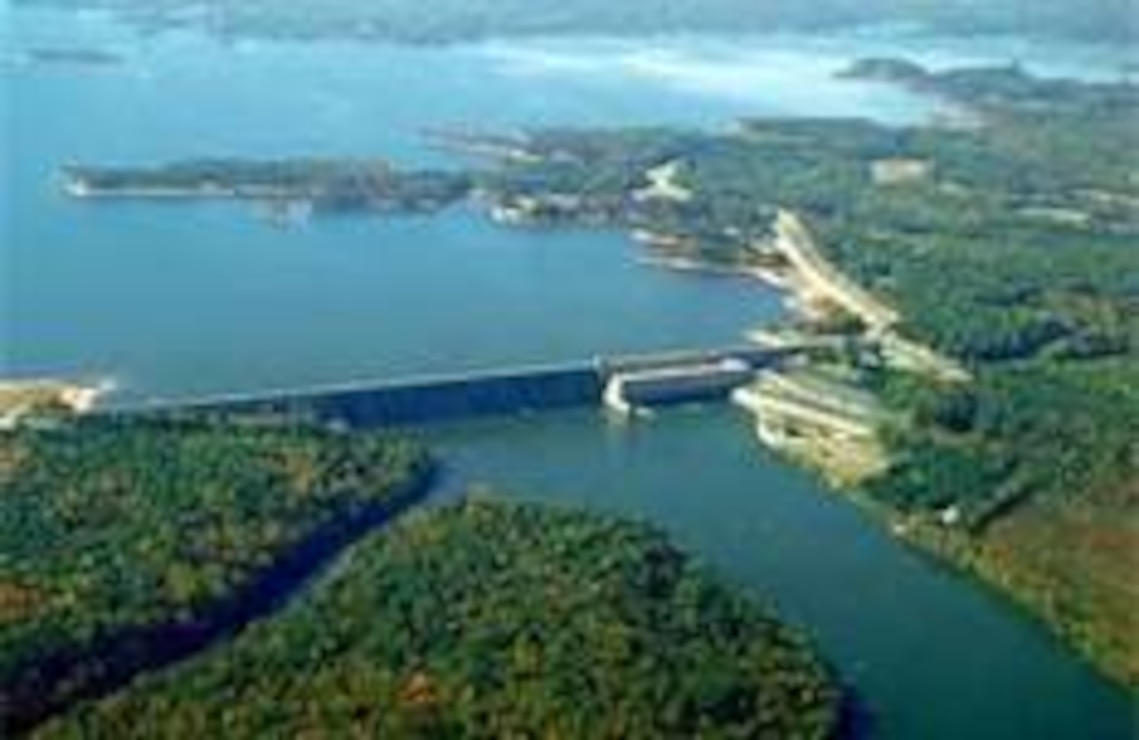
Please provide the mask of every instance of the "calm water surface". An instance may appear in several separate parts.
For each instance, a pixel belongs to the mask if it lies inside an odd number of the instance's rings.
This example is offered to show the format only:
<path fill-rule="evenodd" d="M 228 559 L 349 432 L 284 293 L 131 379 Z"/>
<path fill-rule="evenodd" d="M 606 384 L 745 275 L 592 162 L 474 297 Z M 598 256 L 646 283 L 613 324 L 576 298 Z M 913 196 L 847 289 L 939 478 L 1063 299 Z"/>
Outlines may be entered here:
<path fill-rule="evenodd" d="M 57 167 L 71 161 L 137 163 L 196 155 L 382 155 L 407 164 L 454 165 L 417 136 L 425 126 L 464 126 L 677 124 L 715 128 L 744 115 L 860 115 L 899 125 L 921 120 L 937 110 L 934 102 L 881 86 L 836 82 L 831 74 L 859 55 L 912 50 L 931 63 L 1004 60 L 1009 49 L 866 34 L 824 38 L 784 36 L 730 40 L 688 36 L 643 42 L 604 39 L 499 41 L 438 49 L 238 41 L 225 44 L 185 32 L 141 39 L 101 16 L 18 11 L 1 6 L 5 146 L 0 147 L 0 375 L 113 376 L 124 398 L 180 395 L 576 358 L 601 352 L 718 344 L 778 314 L 778 299 L 750 282 L 676 275 L 639 265 L 636 248 L 619 235 L 578 230 L 506 230 L 461 207 L 434 218 L 322 218 L 298 228 L 277 228 L 241 205 L 78 204 L 59 195 Z M 650 518 L 735 581 L 766 594 L 788 618 L 810 630 L 873 712 L 875 735 L 891 738 L 1129 738 L 1129 701 L 1004 602 L 905 550 L 853 508 L 757 447 L 746 419 L 726 409 L 668 412 L 645 424 L 613 425 L 594 412 L 455 426 L 423 432 L 449 462 L 453 490 L 482 480 L 515 493 Z M 1110 76 L 1113 63 L 1094 48 L 1059 57 L 1022 43 L 1015 56 L 1046 69 Z M 103 67 L 29 63 L 24 50 L 57 46 L 111 49 L 123 55 L 123 65 Z"/>

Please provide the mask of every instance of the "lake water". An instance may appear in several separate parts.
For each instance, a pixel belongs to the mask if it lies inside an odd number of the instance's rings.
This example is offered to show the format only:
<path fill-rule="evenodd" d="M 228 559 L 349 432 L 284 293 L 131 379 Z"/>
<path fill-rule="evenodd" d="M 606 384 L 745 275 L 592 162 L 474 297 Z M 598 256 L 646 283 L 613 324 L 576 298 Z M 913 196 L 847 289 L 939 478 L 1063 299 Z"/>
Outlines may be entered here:
<path fill-rule="evenodd" d="M 171 396 L 579 358 L 599 353 L 722 344 L 778 314 L 779 299 L 753 282 L 674 274 L 638 264 L 636 247 L 620 235 L 579 230 L 506 230 L 463 208 L 436 217 L 319 219 L 297 228 L 276 227 L 237 205 L 99 204 L 70 201 L 58 192 L 57 170 L 67 161 L 137 163 L 197 155 L 382 155 L 406 164 L 454 165 L 417 136 L 424 127 L 466 126 L 678 124 L 714 128 L 747 115 L 861 115 L 897 125 L 931 116 L 937 103 L 885 87 L 836 81 L 831 74 L 861 54 L 910 49 L 937 63 L 1001 59 L 1002 50 L 860 33 L 841 37 L 590 39 L 499 41 L 434 49 L 244 41 L 225 44 L 187 32 L 140 38 L 101 15 L 1 8 L 5 144 L 1 149 L 0 374 L 112 376 L 123 399 Z M 731 579 L 766 594 L 788 618 L 812 632 L 873 713 L 875 735 L 894 738 L 1124 738 L 1130 735 L 1129 700 L 999 598 L 907 551 L 854 508 L 759 448 L 745 417 L 724 408 L 670 411 L 645 424 L 614 425 L 595 413 L 563 414 L 424 430 L 446 459 L 454 488 L 482 480 L 514 492 L 651 518 Z M 121 66 L 28 63 L 21 51 L 54 47 L 110 49 L 124 56 Z M 1111 67 L 1089 50 L 1066 57 L 1017 51 L 1020 60 L 1109 76 Z"/>

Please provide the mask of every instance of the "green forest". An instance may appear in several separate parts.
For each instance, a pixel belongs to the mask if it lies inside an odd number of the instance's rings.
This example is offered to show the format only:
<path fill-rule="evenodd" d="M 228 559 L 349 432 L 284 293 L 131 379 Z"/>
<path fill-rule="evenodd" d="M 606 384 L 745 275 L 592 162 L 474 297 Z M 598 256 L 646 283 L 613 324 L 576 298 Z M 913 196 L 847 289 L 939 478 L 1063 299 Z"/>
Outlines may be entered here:
<path fill-rule="evenodd" d="M 260 605 L 243 603 L 268 598 L 277 587 L 301 576 L 307 564 L 295 561 L 295 551 L 315 559 L 322 543 L 348 539 L 406 503 L 424 488 L 431 466 L 423 453 L 410 445 L 372 434 L 346 435 L 299 427 L 233 424 L 218 420 L 111 419 L 5 433 L 0 439 L 0 729 L 23 727 L 73 700 L 185 651 L 253 613 Z"/>
<path fill-rule="evenodd" d="M 275 618 L 254 625 L 224 649 L 210 651 L 166 673 L 150 676 L 104 702 L 85 705 L 45 726 L 40 737 L 109 738 L 147 737 L 155 726 L 177 737 L 356 736 L 381 737 L 581 737 L 604 738 L 712 737 L 820 738 L 830 736 L 837 723 L 839 694 L 824 666 L 815 658 L 803 636 L 777 624 L 764 608 L 715 580 L 654 528 L 575 511 L 501 502 L 477 496 L 460 503 L 419 511 L 360 543 L 329 575 Z"/>
<path fill-rule="evenodd" d="M 305 202 L 322 211 L 364 210 L 386 212 L 426 212 L 435 211 L 468 196 L 470 183 L 464 174 L 438 171 L 403 172 L 380 160 L 293 159 L 281 161 L 228 158 L 188 160 L 153 168 L 142 167 L 70 166 L 63 173 L 77 192 L 104 197 L 137 197 L 152 194 L 198 199 L 219 198 L 242 198 L 272 202 Z"/>

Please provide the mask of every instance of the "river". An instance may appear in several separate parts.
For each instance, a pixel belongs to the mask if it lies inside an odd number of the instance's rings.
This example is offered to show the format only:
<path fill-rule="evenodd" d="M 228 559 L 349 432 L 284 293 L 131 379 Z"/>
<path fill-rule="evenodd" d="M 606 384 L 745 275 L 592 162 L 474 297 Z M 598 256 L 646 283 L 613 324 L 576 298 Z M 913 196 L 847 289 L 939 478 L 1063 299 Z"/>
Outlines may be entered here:
<path fill-rule="evenodd" d="M 435 217 L 319 219 L 293 227 L 277 226 L 239 205 L 99 204 L 70 201 L 58 191 L 57 168 L 68 161 L 134 163 L 198 155 L 382 155 L 406 164 L 454 165 L 417 136 L 424 127 L 550 125 L 612 126 L 669 124 L 717 128 L 745 115 L 863 116 L 898 125 L 923 120 L 939 109 L 933 101 L 878 85 L 835 80 L 831 74 L 859 55 L 909 50 L 942 64 L 1003 58 L 1006 49 L 860 33 L 836 37 L 667 38 L 646 42 L 598 38 L 480 42 L 436 49 L 326 42 L 219 41 L 186 31 L 141 37 L 102 15 L 1 8 L 6 144 L 1 148 L 0 375 L 114 377 L 121 399 L 177 396 L 578 358 L 600 353 L 724 344 L 779 314 L 779 298 L 752 281 L 675 274 L 639 264 L 637 248 L 622 235 L 583 230 L 520 230 L 498 227 L 465 207 Z M 810 631 L 868 708 L 873 736 L 888 738 L 1127 738 L 1132 733 L 1129 700 L 1004 600 L 900 546 L 856 508 L 759 448 L 746 418 L 726 408 L 678 409 L 626 426 L 591 411 L 441 427 L 419 433 L 443 454 L 453 491 L 481 481 L 516 495 L 580 504 L 655 520 L 733 581 L 764 594 L 787 618 Z M 1093 51 L 1063 56 L 1018 45 L 1017 57 L 1049 70 L 1112 74 Z M 25 51 L 59 47 L 110 50 L 123 58 L 115 65 L 34 61 Z"/>

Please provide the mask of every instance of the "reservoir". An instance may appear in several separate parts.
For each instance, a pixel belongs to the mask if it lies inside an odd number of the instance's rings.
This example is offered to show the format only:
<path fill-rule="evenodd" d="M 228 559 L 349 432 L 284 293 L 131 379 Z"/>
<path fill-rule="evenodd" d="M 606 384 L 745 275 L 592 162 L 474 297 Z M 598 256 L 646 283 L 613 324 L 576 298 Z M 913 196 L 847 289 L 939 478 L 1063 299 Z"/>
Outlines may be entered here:
<path fill-rule="evenodd" d="M 936 113 L 938 103 L 880 86 L 835 81 L 830 74 L 864 53 L 916 48 L 942 62 L 977 61 L 978 49 L 870 34 L 823 37 L 508 40 L 438 48 L 216 40 L 186 31 L 140 37 L 103 16 L 0 8 L 4 30 L 5 147 L 0 148 L 0 375 L 113 376 L 124 399 L 149 399 L 581 359 L 599 354 L 733 344 L 744 331 L 779 315 L 780 298 L 750 281 L 670 273 L 638 263 L 639 249 L 622 235 L 590 231 L 506 229 L 463 207 L 434 217 L 320 219 L 284 228 L 239 205 L 100 204 L 71 202 L 60 193 L 56 170 L 67 162 L 127 164 L 196 156 L 370 155 L 410 164 L 455 165 L 418 137 L 424 127 L 683 125 L 718 128 L 747 115 L 860 115 L 899 125 Z M 1006 602 L 893 542 L 881 527 L 810 477 L 763 452 L 743 414 L 711 407 L 672 410 L 626 425 L 589 410 L 440 427 L 419 432 L 445 460 L 452 492 L 482 482 L 516 495 L 619 512 L 655 521 L 732 581 L 765 594 L 784 616 L 812 633 L 864 704 L 871 736 L 890 738 L 1129 738 L 1132 718 L 1129 700 Z M 39 64 L 24 52 L 60 46 L 111 50 L 121 64 Z M 1064 62 L 1095 74 L 1099 57 L 1087 52 Z"/>

